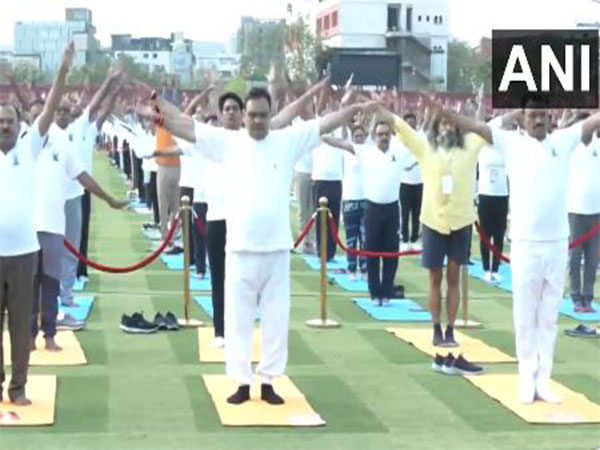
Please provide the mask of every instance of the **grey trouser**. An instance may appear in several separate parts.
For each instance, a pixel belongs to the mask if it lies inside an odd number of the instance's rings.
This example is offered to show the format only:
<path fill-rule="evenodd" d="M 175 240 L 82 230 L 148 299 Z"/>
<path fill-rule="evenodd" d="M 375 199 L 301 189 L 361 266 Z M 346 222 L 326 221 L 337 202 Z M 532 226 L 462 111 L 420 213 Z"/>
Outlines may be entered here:
<path fill-rule="evenodd" d="M 310 173 L 295 172 L 295 193 L 298 203 L 298 215 L 300 232 L 308 222 L 315 211 L 316 206 L 314 205 L 312 193 L 312 177 Z M 306 237 L 304 243 L 304 248 L 310 248 L 314 249 L 315 243 L 315 233 L 314 228 Z"/>
<path fill-rule="evenodd" d="M 3 344 L 2 342 L 5 313 L 8 312 L 8 323 L 11 347 L 12 376 L 8 392 L 9 398 L 12 400 L 25 395 L 25 387 L 27 380 L 30 350 L 30 325 L 33 291 L 33 284 L 37 263 L 37 252 L 22 255 L 9 257 L 0 257 L 0 394 L 5 380 Z"/>
<path fill-rule="evenodd" d="M 65 235 L 65 239 L 69 241 L 76 250 L 80 248 L 82 221 L 82 217 L 81 196 L 66 201 L 65 206 L 65 216 L 66 222 Z M 60 293 L 61 302 L 70 302 L 73 298 L 73 287 L 76 281 L 78 264 L 78 259 L 65 248 L 63 249 L 64 255 L 62 273 L 60 281 L 61 286 Z"/>
<path fill-rule="evenodd" d="M 159 166 L 157 173 L 157 185 L 161 235 L 165 239 L 169 226 L 170 217 L 178 211 L 180 202 L 179 197 L 179 192 L 180 166 Z"/>
<path fill-rule="evenodd" d="M 579 246 L 570 250 L 569 261 L 570 283 L 572 300 L 576 301 L 585 299 L 592 300 L 594 297 L 594 286 L 599 259 L 600 233 L 596 233 L 591 239 Z M 600 221 L 600 214 L 585 215 L 569 213 L 570 235 L 571 241 L 578 238 L 586 233 L 596 226 Z M 583 273 L 583 290 L 581 287 L 581 263 L 582 255 L 585 259 Z"/>
<path fill-rule="evenodd" d="M 58 234 L 43 232 L 37 232 L 38 238 L 41 248 L 38 267 L 37 274 L 34 278 L 34 291 L 31 318 L 31 330 L 33 339 L 37 336 L 40 324 L 44 333 L 44 337 L 51 338 L 56 335 L 56 323 L 58 311 L 58 299 L 60 287 L 60 278 L 64 254 L 64 236 Z M 41 311 L 41 322 L 39 316 Z"/>

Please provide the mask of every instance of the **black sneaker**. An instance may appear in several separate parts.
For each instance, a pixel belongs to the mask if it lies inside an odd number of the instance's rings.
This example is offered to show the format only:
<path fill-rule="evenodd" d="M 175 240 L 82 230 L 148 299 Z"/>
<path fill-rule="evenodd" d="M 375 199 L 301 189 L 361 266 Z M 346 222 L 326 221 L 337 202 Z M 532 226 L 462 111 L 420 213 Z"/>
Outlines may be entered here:
<path fill-rule="evenodd" d="M 569 336 L 574 337 L 595 338 L 600 337 L 600 335 L 597 331 L 596 327 L 591 326 L 583 324 L 579 324 L 575 329 L 571 330 L 565 330 L 565 334 Z"/>
<path fill-rule="evenodd" d="M 468 375 L 472 375 L 479 374 L 483 372 L 483 368 L 480 366 L 469 362 L 461 355 L 453 361 L 453 366 L 454 372 L 458 374 Z"/>
<path fill-rule="evenodd" d="M 183 253 L 183 248 L 182 248 L 178 246 L 173 246 L 172 248 L 164 252 L 165 254 L 170 255 L 177 255 Z"/>
<path fill-rule="evenodd" d="M 167 325 L 166 318 L 160 313 L 156 313 L 153 323 L 160 330 L 165 330 L 167 329 Z"/>
<path fill-rule="evenodd" d="M 454 367 L 455 358 L 452 353 L 450 353 L 445 357 L 444 362 L 442 368 L 442 372 L 448 375 L 458 375 L 459 373 Z"/>
<path fill-rule="evenodd" d="M 179 323 L 175 315 L 171 312 L 167 312 L 165 318 L 166 325 L 166 329 L 172 331 L 177 331 L 181 328 L 180 327 Z"/>
<path fill-rule="evenodd" d="M 458 347 L 459 344 L 455 341 L 453 332 L 453 328 L 447 328 L 445 333 L 444 346 L 445 347 Z"/>
<path fill-rule="evenodd" d="M 143 314 L 139 313 L 135 313 L 130 317 L 123 314 L 120 327 L 124 332 L 136 334 L 147 334 L 154 333 L 158 331 L 158 327 L 152 323 L 144 319 Z"/>
<path fill-rule="evenodd" d="M 440 373 L 444 372 L 443 371 L 444 360 L 445 360 L 444 356 L 440 355 L 436 353 L 434 360 L 431 367 L 433 371 Z"/>

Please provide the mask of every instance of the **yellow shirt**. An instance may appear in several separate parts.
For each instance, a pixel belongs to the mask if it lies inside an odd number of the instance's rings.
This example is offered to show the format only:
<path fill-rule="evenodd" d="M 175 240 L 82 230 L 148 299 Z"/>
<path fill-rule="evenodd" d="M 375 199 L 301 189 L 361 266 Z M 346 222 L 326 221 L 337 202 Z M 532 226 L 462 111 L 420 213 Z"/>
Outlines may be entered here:
<path fill-rule="evenodd" d="M 397 136 L 413 154 L 420 164 L 424 186 L 421 220 L 423 224 L 442 234 L 448 234 L 472 224 L 475 219 L 475 212 L 473 202 L 474 194 L 473 190 L 475 173 L 479 152 L 483 146 L 487 144 L 485 140 L 476 134 L 470 133 L 465 135 L 463 148 L 453 148 L 448 150 L 441 148 L 433 148 L 425 137 L 413 129 L 401 119 L 396 116 L 395 127 Z M 446 175 L 452 178 L 452 190 L 450 194 L 444 194 L 443 187 L 443 179 Z"/>

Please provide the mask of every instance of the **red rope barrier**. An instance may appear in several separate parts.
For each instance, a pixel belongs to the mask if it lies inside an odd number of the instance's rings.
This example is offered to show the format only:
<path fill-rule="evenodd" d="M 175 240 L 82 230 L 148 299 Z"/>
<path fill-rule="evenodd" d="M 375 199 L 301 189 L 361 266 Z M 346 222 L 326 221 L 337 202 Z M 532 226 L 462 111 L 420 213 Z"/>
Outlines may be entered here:
<path fill-rule="evenodd" d="M 317 213 L 313 214 L 313 215 L 307 223 L 294 244 L 294 248 L 297 248 L 304 239 L 307 236 L 315 222 Z"/>
<path fill-rule="evenodd" d="M 90 260 L 81 255 L 78 250 L 74 248 L 70 242 L 65 239 L 64 244 L 66 248 L 84 264 L 101 271 L 109 273 L 129 273 L 140 269 L 152 263 L 166 248 L 172 239 L 177 227 L 178 220 L 174 220 L 165 239 L 160 246 L 153 253 L 143 260 L 136 264 L 128 267 L 110 267 Z"/>
<path fill-rule="evenodd" d="M 477 220 L 474 224 L 476 229 L 479 234 L 482 241 L 494 255 L 502 261 L 510 264 L 510 258 L 501 252 L 492 244 L 490 239 L 487 235 L 483 230 Z"/>
<path fill-rule="evenodd" d="M 490 239 L 482 229 L 479 223 L 475 222 L 476 229 L 479 234 L 482 241 L 491 252 L 500 259 L 505 262 L 510 263 L 510 258 L 502 253 L 492 244 Z M 577 238 L 569 243 L 569 249 L 573 249 L 578 247 L 582 245 L 589 240 L 596 234 L 600 231 L 600 222 L 590 230 L 581 236 Z"/>
<path fill-rule="evenodd" d="M 373 257 L 394 258 L 411 255 L 419 255 L 423 252 L 418 250 L 413 250 L 401 252 L 378 252 L 362 250 L 352 249 L 347 248 L 341 241 L 338 230 L 332 215 L 330 213 L 328 216 L 328 223 L 331 228 L 333 237 L 337 244 L 343 250 L 351 255 L 356 256 Z"/>

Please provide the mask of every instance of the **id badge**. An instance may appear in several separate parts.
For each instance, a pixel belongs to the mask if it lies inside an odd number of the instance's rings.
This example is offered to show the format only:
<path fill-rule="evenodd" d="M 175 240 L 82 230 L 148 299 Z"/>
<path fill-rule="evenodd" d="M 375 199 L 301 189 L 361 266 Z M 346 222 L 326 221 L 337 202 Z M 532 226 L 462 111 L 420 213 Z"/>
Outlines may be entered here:
<path fill-rule="evenodd" d="M 453 192 L 453 180 L 452 176 L 448 174 L 449 175 L 444 175 L 442 178 L 442 190 L 444 195 L 451 195 Z"/>

